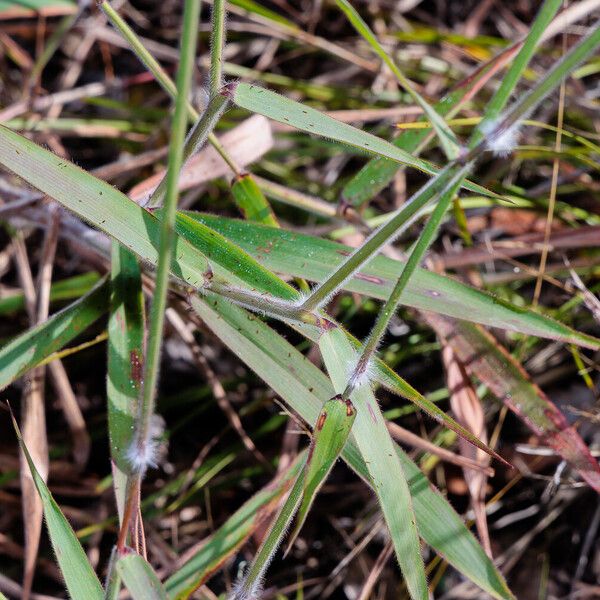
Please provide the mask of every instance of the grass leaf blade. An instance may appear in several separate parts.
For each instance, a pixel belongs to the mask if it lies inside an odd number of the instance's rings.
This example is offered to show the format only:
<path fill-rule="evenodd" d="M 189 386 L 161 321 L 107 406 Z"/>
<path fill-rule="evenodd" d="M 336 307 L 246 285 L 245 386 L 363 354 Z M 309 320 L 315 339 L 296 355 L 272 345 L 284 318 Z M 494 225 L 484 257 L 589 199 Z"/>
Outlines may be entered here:
<path fill-rule="evenodd" d="M 145 559 L 139 554 L 131 553 L 122 557 L 117 561 L 116 566 L 117 571 L 134 600 L 167 600 L 167 595 L 161 583 L 153 569 Z"/>
<path fill-rule="evenodd" d="M 304 470 L 302 496 L 296 519 L 296 523 L 287 543 L 286 554 L 292 546 L 305 521 L 316 495 L 324 483 L 343 450 L 356 418 L 356 411 L 350 400 L 344 401 L 339 396 L 335 396 L 324 404 L 313 430 L 313 437 L 306 466 Z"/>
<path fill-rule="evenodd" d="M 436 175 L 439 170 L 426 161 L 414 157 L 409 153 L 385 140 L 335 119 L 315 109 L 269 90 L 252 84 L 238 83 L 231 88 L 232 101 L 238 106 L 309 133 L 332 139 L 370 154 L 376 154 L 432 175 Z M 484 188 L 474 183 L 465 182 L 464 187 L 479 194 L 496 196 Z"/>
<path fill-rule="evenodd" d="M 23 441 L 16 421 L 11 413 L 14 428 L 21 448 L 24 454 L 43 505 L 45 519 L 50 539 L 67 588 L 73 600 L 103 600 L 104 595 L 102 587 L 81 546 L 73 530 L 48 489 L 43 479 L 37 471 L 28 450 Z"/>
<path fill-rule="evenodd" d="M 354 390 L 351 396 L 357 414 L 353 429 L 352 436 L 369 471 L 369 477 L 379 501 L 379 505 L 389 530 L 399 564 L 412 598 L 427 600 L 429 596 L 411 497 L 407 481 L 393 443 L 376 400 L 369 386 L 363 385 Z M 356 354 L 345 335 L 338 327 L 323 334 L 319 341 L 322 356 L 335 388 L 338 393 L 344 392 L 348 378 L 346 366 L 354 362 Z"/>
<path fill-rule="evenodd" d="M 109 299 L 109 284 L 104 278 L 87 294 L 61 311 L 55 314 L 41 324 L 26 331 L 9 342 L 0 349 L 0 390 L 4 388 L 29 370 L 37 365 L 50 355 L 61 349 L 71 340 L 96 321 L 107 312 Z"/>
<path fill-rule="evenodd" d="M 142 291 L 141 272 L 136 256 L 117 242 L 112 243 L 111 302 L 108 326 L 108 358 L 107 391 L 109 431 L 111 458 L 113 463 L 113 482 L 120 520 L 122 520 L 125 498 L 125 485 L 130 468 L 127 453 L 133 438 L 133 428 L 141 386 L 143 365 L 144 319 L 144 301 Z"/>
<path fill-rule="evenodd" d="M 430 104 L 413 88 L 410 82 L 401 71 L 395 62 L 382 47 L 374 34 L 360 15 L 347 0 L 336 0 L 337 5 L 344 13 L 353 26 L 394 74 L 401 85 L 422 108 L 434 129 L 448 159 L 452 160 L 458 156 L 460 144 L 449 126 Z"/>

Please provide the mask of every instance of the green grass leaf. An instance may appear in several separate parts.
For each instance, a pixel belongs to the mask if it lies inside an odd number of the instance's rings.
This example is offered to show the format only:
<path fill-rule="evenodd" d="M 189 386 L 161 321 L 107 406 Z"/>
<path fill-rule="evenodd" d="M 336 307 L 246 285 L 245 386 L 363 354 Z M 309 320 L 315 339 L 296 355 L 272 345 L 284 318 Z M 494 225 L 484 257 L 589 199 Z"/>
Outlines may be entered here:
<path fill-rule="evenodd" d="M 259 548 L 241 585 L 236 588 L 234 599 L 244 600 L 260 596 L 260 591 L 267 568 L 284 538 L 296 511 L 300 505 L 296 526 L 289 539 L 288 548 L 292 545 L 304 522 L 315 497 L 338 458 L 345 444 L 355 419 L 356 412 L 351 402 L 342 400 L 341 397 L 333 397 L 325 403 L 313 427 L 313 436 L 308 453 L 303 462 L 303 468 Z"/>
<path fill-rule="evenodd" d="M 412 598 L 427 600 L 429 596 L 411 497 L 405 474 L 375 397 L 368 384 L 355 388 L 350 397 L 356 408 L 356 420 L 351 434 L 364 462 L 367 466 L 370 482 L 378 498 L 380 508 L 384 516 L 401 570 Z M 344 334 L 338 327 L 323 334 L 319 341 L 319 347 L 326 366 L 337 393 L 343 393 L 348 382 L 349 371 L 355 364 L 357 355 Z"/>
<path fill-rule="evenodd" d="M 132 443 L 134 423 L 137 411 L 142 382 L 144 350 L 144 301 L 142 291 L 141 272 L 136 256 L 117 242 L 112 242 L 111 291 L 110 312 L 108 326 L 108 362 L 107 385 L 108 419 L 111 457 L 113 464 L 113 483 L 120 520 L 122 519 L 125 500 L 125 489 L 127 476 L 131 469 L 127 456 L 127 451 Z"/>
<path fill-rule="evenodd" d="M 287 549 L 291 548 L 305 521 L 316 495 L 324 483 L 343 450 L 356 418 L 356 409 L 349 400 L 344 401 L 336 395 L 325 403 L 313 428 L 313 436 L 305 469 L 301 477 L 302 485 L 302 497 L 296 519 L 296 523 L 287 543 Z"/>
<path fill-rule="evenodd" d="M 545 338 L 555 339 L 591 348 L 600 348 L 600 340 L 574 330 L 537 312 L 512 305 L 487 293 L 468 286 L 450 277 L 438 275 L 423 269 L 417 269 L 407 287 L 403 300 L 407 305 L 461 319 L 467 317 L 473 322 Z M 235 243 L 261 263 L 264 267 L 278 273 L 320 282 L 348 255 L 352 248 L 335 242 L 299 233 L 202 213 L 184 212 L 191 219 L 198 220 Z M 343 289 L 384 300 L 388 297 L 404 266 L 403 262 L 378 255 L 365 266 L 363 270 L 345 284 Z"/>
<path fill-rule="evenodd" d="M 26 331 L 9 342 L 0 349 L 0 390 L 4 388 L 53 353 L 59 350 L 72 339 L 76 337 L 108 311 L 109 285 L 103 278 L 90 292 L 41 324 Z"/>
<path fill-rule="evenodd" d="M 523 45 L 507 72 L 500 82 L 500 86 L 485 107 L 484 115 L 472 140 L 474 144 L 484 137 L 486 127 L 495 120 L 508 102 L 521 78 L 524 71 L 530 61 L 543 34 L 562 4 L 562 0 L 545 0 L 532 25 L 526 37 Z"/>
<path fill-rule="evenodd" d="M 322 406 L 335 393 L 329 378 L 293 346 L 257 317 L 221 298 L 208 300 L 194 297 L 191 304 L 207 326 L 243 361 L 255 372 L 307 423 L 315 423 Z M 394 449 L 400 460 L 410 487 L 419 533 L 428 544 L 467 577 L 496 598 L 512 598 L 505 582 L 474 537 L 442 495 L 432 487 L 427 479 L 405 453 L 395 444 Z M 343 458 L 360 477 L 369 482 L 368 470 L 352 437 L 343 449 Z"/>
<path fill-rule="evenodd" d="M 158 577 L 150 565 L 141 555 L 135 553 L 131 553 L 118 559 L 116 566 L 117 571 L 134 600 L 167 600 L 167 595 Z"/>
<path fill-rule="evenodd" d="M 52 496 L 43 479 L 39 474 L 25 445 L 15 419 L 11 415 L 13 424 L 20 446 L 27 461 L 33 480 L 42 502 L 46 524 L 54 552 L 68 591 L 73 600 L 103 600 L 104 594 L 102 587 L 81 545 L 69 523 Z"/>
<path fill-rule="evenodd" d="M 245 174 L 234 181 L 231 189 L 235 202 L 242 213 L 245 219 L 276 227 L 278 223 L 268 202 L 253 177 Z"/>
<path fill-rule="evenodd" d="M 445 121 L 427 101 L 413 88 L 411 83 L 404 75 L 396 63 L 383 48 L 374 34 L 360 15 L 347 0 L 336 0 L 337 5 L 344 13 L 353 26 L 394 74 L 400 84 L 423 110 L 435 131 L 447 158 L 451 160 L 458 156 L 460 145 L 455 135 Z"/>
<path fill-rule="evenodd" d="M 50 291 L 50 301 L 54 302 L 62 300 L 70 300 L 78 298 L 89 292 L 98 281 L 100 277 L 97 272 L 91 271 L 90 272 L 63 279 L 52 284 Z M 25 303 L 24 294 L 21 292 L 0 299 L 0 315 L 13 313 L 25 309 Z"/>
<path fill-rule="evenodd" d="M 354 207 L 359 208 L 374 197 L 392 181 L 399 168 L 398 163 L 382 157 L 376 157 L 367 162 L 345 185 L 342 192 L 343 199 Z M 433 105 L 433 109 L 443 117 L 448 118 L 456 114 L 472 95 L 474 91 L 483 85 L 514 52 L 513 48 L 502 52 L 477 70 L 439 101 Z M 424 147 L 431 134 L 426 130 L 411 130 L 404 132 L 393 140 L 392 144 L 412 154 L 418 154 L 419 150 Z M 422 116 L 418 122 L 426 122 L 426 117 Z"/>
<path fill-rule="evenodd" d="M 160 223 L 156 217 L 136 204 L 111 185 L 94 177 L 70 162 L 57 156 L 5 127 L 0 126 L 0 163 L 38 189 L 56 200 L 84 220 L 94 225 L 119 241 L 145 261 L 156 265 L 158 258 Z M 204 284 L 208 263 L 205 257 L 183 240 L 176 238 L 172 272 L 183 281 L 197 288 Z"/>
<path fill-rule="evenodd" d="M 385 140 L 345 123 L 339 121 L 313 108 L 261 87 L 245 83 L 237 83 L 232 88 L 232 101 L 238 106 L 306 132 L 328 138 L 359 149 L 363 152 L 379 155 L 429 174 L 434 175 L 440 170 L 428 162 L 414 157 L 409 153 Z M 474 183 L 465 182 L 464 187 L 469 190 L 485 196 L 497 196 L 488 190 Z"/>

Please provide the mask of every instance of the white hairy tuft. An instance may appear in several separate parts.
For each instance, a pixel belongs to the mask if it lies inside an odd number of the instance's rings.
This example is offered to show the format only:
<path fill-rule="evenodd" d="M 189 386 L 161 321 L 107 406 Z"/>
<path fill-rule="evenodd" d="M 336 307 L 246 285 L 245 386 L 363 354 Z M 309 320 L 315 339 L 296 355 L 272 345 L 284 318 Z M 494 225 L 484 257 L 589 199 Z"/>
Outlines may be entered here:
<path fill-rule="evenodd" d="M 496 156 L 501 157 L 505 157 L 512 153 L 517 145 L 520 134 L 520 123 L 516 123 L 504 129 L 498 129 L 499 121 L 495 120 L 484 125 L 482 131 L 486 137 L 486 147 Z"/>
<path fill-rule="evenodd" d="M 347 364 L 346 371 L 349 388 L 356 389 L 366 385 L 371 385 L 371 381 L 375 378 L 376 372 L 375 363 L 371 358 L 366 365 L 361 365 L 360 371 L 356 369 L 359 367 L 360 355 L 357 353 Z"/>
<path fill-rule="evenodd" d="M 262 597 L 263 587 L 262 581 L 258 581 L 254 582 L 250 589 L 247 588 L 245 579 L 240 579 L 234 586 L 231 594 L 227 600 L 258 600 Z"/>
<path fill-rule="evenodd" d="M 135 472 L 143 473 L 149 468 L 156 468 L 158 464 L 158 456 L 164 430 L 164 421 L 162 417 L 156 414 L 152 416 L 149 430 L 144 439 L 139 439 L 137 432 L 129 447 L 126 454 L 127 459 L 130 465 Z"/>

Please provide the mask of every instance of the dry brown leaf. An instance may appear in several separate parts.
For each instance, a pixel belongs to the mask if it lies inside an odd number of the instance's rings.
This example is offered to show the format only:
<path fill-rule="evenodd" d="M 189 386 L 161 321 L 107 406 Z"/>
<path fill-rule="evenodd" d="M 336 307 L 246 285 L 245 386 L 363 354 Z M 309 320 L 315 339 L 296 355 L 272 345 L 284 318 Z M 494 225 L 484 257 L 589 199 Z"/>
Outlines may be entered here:
<path fill-rule="evenodd" d="M 442 354 L 446 375 L 447 385 L 450 395 L 450 405 L 455 417 L 458 422 L 475 435 L 484 443 L 488 443 L 484 414 L 480 401 L 463 365 L 456 356 L 450 345 L 444 344 Z M 468 487 L 478 533 L 483 546 L 488 556 L 492 557 L 491 547 L 486 517 L 485 504 L 487 477 L 486 472 L 478 471 L 463 466 L 465 481 Z M 461 455 L 466 458 L 476 462 L 482 467 L 488 466 L 490 461 L 489 455 L 459 437 L 458 443 Z"/>
<path fill-rule="evenodd" d="M 235 163 L 243 167 L 259 159 L 273 147 L 273 140 L 271 126 L 268 120 L 260 115 L 254 115 L 243 122 L 235 128 L 219 137 L 219 141 L 226 149 Z M 212 146 L 206 146 L 200 152 L 189 159 L 182 171 L 179 180 L 179 190 L 183 191 L 231 173 L 230 168 Z M 164 176 L 166 170 L 162 170 L 156 174 L 135 186 L 131 189 L 129 195 L 134 201 L 141 203 L 148 198 L 160 182 Z"/>

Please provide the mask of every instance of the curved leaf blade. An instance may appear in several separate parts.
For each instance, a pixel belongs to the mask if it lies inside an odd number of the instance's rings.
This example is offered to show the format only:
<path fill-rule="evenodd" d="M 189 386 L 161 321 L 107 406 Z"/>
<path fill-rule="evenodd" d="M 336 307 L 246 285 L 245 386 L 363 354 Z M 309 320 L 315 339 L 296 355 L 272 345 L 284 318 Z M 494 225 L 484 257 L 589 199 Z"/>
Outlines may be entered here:
<path fill-rule="evenodd" d="M 262 87 L 245 83 L 236 83 L 230 91 L 232 100 L 239 107 L 265 116 L 286 125 L 290 125 L 300 130 L 334 140 L 368 153 L 378 155 L 417 169 L 434 176 L 440 170 L 427 161 L 416 158 L 409 153 L 385 140 L 345 123 L 339 121 L 309 106 L 300 103 Z M 465 181 L 464 188 L 482 195 L 497 197 L 493 193 L 479 185 Z"/>
<path fill-rule="evenodd" d="M 209 300 L 193 297 L 192 305 L 204 322 L 228 347 L 269 385 L 306 423 L 314 423 L 324 403 L 335 394 L 330 380 L 317 367 L 281 336 L 255 316 L 221 298 L 214 297 Z M 425 541 L 457 569 L 495 598 L 513 598 L 504 580 L 471 533 L 443 496 L 431 486 L 428 480 L 411 460 L 398 446 L 393 445 L 406 474 L 412 496 L 419 532 Z M 350 438 L 343 451 L 343 458 L 358 475 L 369 483 L 368 471 L 354 440 Z"/>
<path fill-rule="evenodd" d="M 343 400 L 340 396 L 335 396 L 324 404 L 313 429 L 313 438 L 309 450 L 307 462 L 302 478 L 302 497 L 298 512 L 294 529 L 288 541 L 286 553 L 291 548 L 305 521 L 316 495 L 324 483 L 343 450 L 356 418 L 356 410 L 350 400 Z"/>
<path fill-rule="evenodd" d="M 26 459 L 33 478 L 34 483 L 42 502 L 46 524 L 53 549 L 68 591 L 73 600 L 103 600 L 104 594 L 102 587 L 81 545 L 69 523 L 57 504 L 37 470 L 22 437 L 15 419 L 11 414 L 13 425 L 21 448 Z"/>
<path fill-rule="evenodd" d="M 357 413 L 352 434 L 354 440 L 369 473 L 369 479 L 379 501 L 380 508 L 387 524 L 398 561 L 412 598 L 427 600 L 429 596 L 411 497 L 408 484 L 393 442 L 373 393 L 367 384 L 357 388 L 351 395 Z M 343 332 L 338 327 L 323 334 L 318 342 L 322 356 L 336 391 L 341 394 L 346 388 L 348 381 L 347 365 L 352 365 L 356 360 L 356 353 Z"/>
<path fill-rule="evenodd" d="M 109 292 L 109 286 L 106 279 L 102 279 L 90 292 L 41 324 L 26 331 L 12 340 L 0 349 L 0 389 L 3 389 L 26 372 L 60 349 L 101 317 L 108 310 Z"/>
<path fill-rule="evenodd" d="M 54 199 L 86 221 L 101 229 L 135 253 L 144 260 L 154 264 L 158 263 L 158 252 L 160 224 L 156 217 L 142 208 L 108 183 L 94 177 L 70 162 L 57 156 L 20 135 L 0 125 L 0 163 L 38 189 Z M 199 289 L 204 284 L 208 265 L 206 258 L 183 239 L 176 237 L 172 273 L 191 286 Z"/>
<path fill-rule="evenodd" d="M 447 276 L 442 276 L 423 269 L 417 269 L 408 284 L 403 300 L 409 306 L 461 319 L 468 315 L 469 320 L 480 324 L 545 338 L 555 339 L 595 349 L 600 348 L 600 340 L 574 330 L 563 324 L 537 312 L 516 306 Z M 268 269 L 278 273 L 299 277 L 318 282 L 323 280 L 342 261 L 352 248 L 332 241 L 299 233 L 202 213 L 185 212 L 189 217 L 199 220 L 234 242 Z M 386 300 L 406 263 L 378 255 L 359 273 L 344 285 L 344 289 L 384 300 Z"/>
<path fill-rule="evenodd" d="M 133 600 L 167 600 L 167 595 L 158 577 L 150 565 L 141 555 L 135 553 L 131 553 L 117 560 L 116 567 L 117 573 L 120 575 L 126 587 L 131 594 Z"/>

